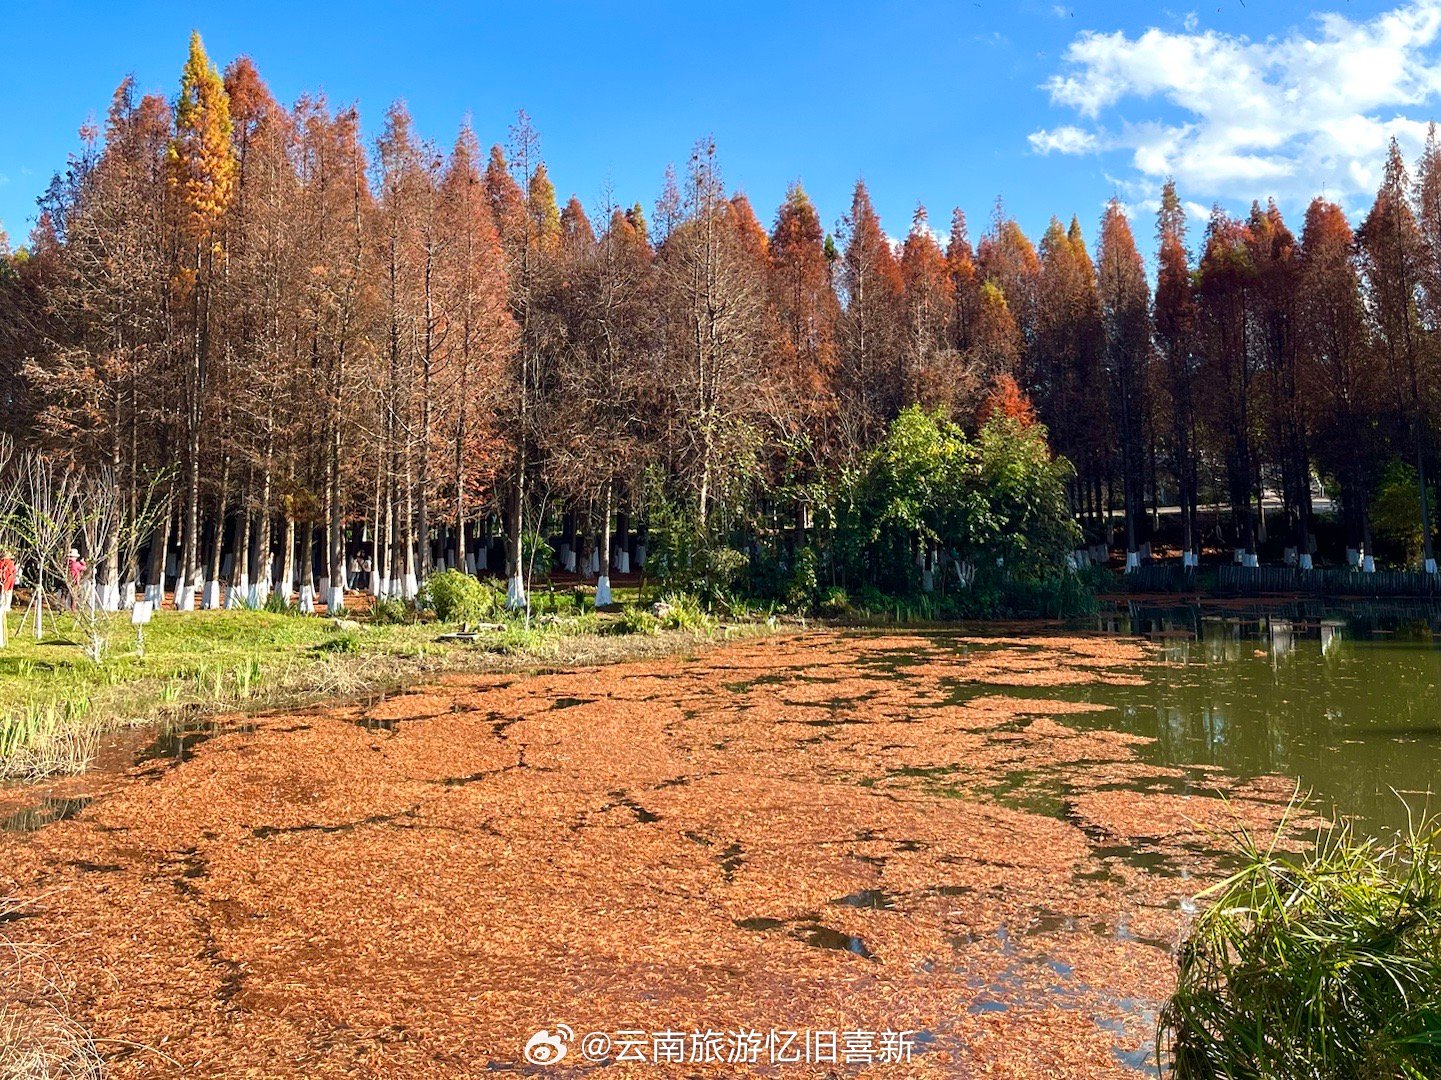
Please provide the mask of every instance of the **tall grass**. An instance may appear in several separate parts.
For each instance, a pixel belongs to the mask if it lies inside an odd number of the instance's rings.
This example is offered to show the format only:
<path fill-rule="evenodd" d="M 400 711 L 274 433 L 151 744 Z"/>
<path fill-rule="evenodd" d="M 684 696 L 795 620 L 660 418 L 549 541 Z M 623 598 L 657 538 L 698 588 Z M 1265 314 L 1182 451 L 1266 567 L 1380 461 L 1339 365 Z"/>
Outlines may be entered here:
<path fill-rule="evenodd" d="M 46 963 L 42 952 L 36 947 L 19 944 L 0 936 L 0 1080 L 99 1080 L 103 1075 L 103 1065 L 94 1037 L 70 1015 L 66 987 L 59 973 Z M 12 899 L 0 898 L 0 929 L 20 911 L 21 904 Z"/>
<path fill-rule="evenodd" d="M 1299 859 L 1241 836 L 1244 866 L 1208 892 L 1211 904 L 1199 917 L 1181 950 L 1178 986 L 1160 1014 L 1158 1046 L 1175 1079 L 1252 1078 L 1271 1080 L 1418 1080 L 1441 1077 L 1441 823 L 1431 817 L 1391 841 L 1362 838 L 1344 821 L 1319 834 L 1314 850 Z"/>
<path fill-rule="evenodd" d="M 94 757 L 98 749 L 99 733 L 96 725 L 89 722 L 89 698 L 77 696 L 68 700 L 44 699 L 27 701 L 19 712 L 0 718 L 0 778 L 17 777 L 34 778 L 82 771 Z"/>

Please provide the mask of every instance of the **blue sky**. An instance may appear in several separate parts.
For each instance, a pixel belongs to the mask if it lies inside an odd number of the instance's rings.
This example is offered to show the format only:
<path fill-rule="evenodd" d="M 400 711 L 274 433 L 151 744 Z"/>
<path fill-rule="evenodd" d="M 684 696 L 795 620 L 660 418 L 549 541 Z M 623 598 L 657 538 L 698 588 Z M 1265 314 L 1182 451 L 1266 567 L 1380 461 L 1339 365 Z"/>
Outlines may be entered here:
<path fill-rule="evenodd" d="M 1323 190 L 1352 210 L 1365 206 L 1376 183 L 1387 137 L 1396 133 L 1412 155 L 1441 99 L 1441 0 L 1328 0 L 1318 6 L 1279 0 L 1222 0 L 1172 8 L 1146 2 L 1063 3 L 1052 0 L 777 4 L 740 0 L 724 5 L 553 3 L 270 3 L 205 5 L 88 3 L 35 1 L 5 12 L 6 58 L 0 83 L 0 221 L 18 242 L 33 222 L 35 197 L 76 145 L 79 125 L 103 114 L 115 84 L 131 72 L 143 88 L 174 94 L 189 32 L 196 22 L 218 64 L 248 53 L 281 99 L 321 89 L 336 103 L 358 102 L 372 136 L 389 101 L 405 98 L 421 132 L 445 146 L 468 114 L 484 144 L 503 140 L 518 108 L 530 112 L 559 191 L 596 205 L 609 184 L 620 201 L 654 202 L 667 162 L 683 163 L 696 138 L 714 135 L 728 183 L 747 192 L 768 224 L 790 181 L 802 181 L 830 227 L 847 208 L 854 179 L 865 177 L 890 234 L 903 237 L 919 201 L 941 231 L 959 204 L 979 235 L 998 196 L 1034 237 L 1052 216 L 1077 214 L 1091 237 L 1105 200 L 1117 194 L 1141 216 L 1137 232 L 1150 236 L 1149 214 L 1163 176 L 1173 173 L 1196 213 L 1218 200 L 1236 208 L 1272 193 L 1296 220 L 1310 195 Z"/>

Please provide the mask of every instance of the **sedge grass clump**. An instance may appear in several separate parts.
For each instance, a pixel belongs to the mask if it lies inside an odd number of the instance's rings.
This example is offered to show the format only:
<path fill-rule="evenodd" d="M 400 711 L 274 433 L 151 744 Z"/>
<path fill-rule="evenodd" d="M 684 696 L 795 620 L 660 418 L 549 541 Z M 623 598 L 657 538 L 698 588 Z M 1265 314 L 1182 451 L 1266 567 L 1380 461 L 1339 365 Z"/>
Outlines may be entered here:
<path fill-rule="evenodd" d="M 653 635 L 660 629 L 660 621 L 653 613 L 637 606 L 628 606 L 623 609 L 620 617 L 615 624 L 615 632 L 622 634 L 630 634 Z"/>
<path fill-rule="evenodd" d="M 1252 1078 L 1271 1080 L 1402 1080 L 1441 1077 L 1441 822 L 1431 819 L 1390 841 L 1358 837 L 1348 823 L 1337 823 L 1319 835 L 1314 851 L 1299 858 L 1241 836 L 1243 867 L 1207 893 L 1212 903 L 1198 918 L 1180 951 L 1178 986 L 1160 1014 L 1158 1046 L 1175 1079 Z"/>
<path fill-rule="evenodd" d="M 0 716 L 0 779 L 19 778 L 37 779 L 54 775 L 79 773 L 85 769 L 98 751 L 99 731 L 88 719 L 90 703 L 84 696 L 73 696 L 68 701 L 52 698 L 27 701 L 22 708 L 9 715 Z"/>
<path fill-rule="evenodd" d="M 663 629 L 679 630 L 700 634 L 707 633 L 715 629 L 717 621 L 695 595 L 676 593 L 663 598 L 653 606 L 652 612 Z"/>

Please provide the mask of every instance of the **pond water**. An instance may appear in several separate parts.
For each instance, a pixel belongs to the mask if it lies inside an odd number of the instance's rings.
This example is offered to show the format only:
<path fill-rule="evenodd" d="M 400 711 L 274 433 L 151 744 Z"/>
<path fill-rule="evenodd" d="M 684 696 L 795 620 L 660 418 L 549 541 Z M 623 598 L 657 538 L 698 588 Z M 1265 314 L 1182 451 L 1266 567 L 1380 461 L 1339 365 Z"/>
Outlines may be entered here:
<path fill-rule="evenodd" d="M 1132 606 L 1099 619 L 1101 631 L 1150 636 L 1166 664 L 1145 669 L 1146 685 L 1047 688 L 1045 695 L 1112 705 L 1116 710 L 1066 718 L 1071 723 L 1117 728 L 1156 740 L 1139 751 L 1149 760 L 1172 766 L 1214 765 L 1241 776 L 1276 774 L 1296 778 L 1322 808 L 1353 816 L 1370 831 L 1405 826 L 1409 809 L 1441 808 L 1430 794 L 1441 789 L 1441 606 L 1368 604 L 1349 606 L 1293 605 L 1226 610 L 1201 606 L 1159 607 Z"/>

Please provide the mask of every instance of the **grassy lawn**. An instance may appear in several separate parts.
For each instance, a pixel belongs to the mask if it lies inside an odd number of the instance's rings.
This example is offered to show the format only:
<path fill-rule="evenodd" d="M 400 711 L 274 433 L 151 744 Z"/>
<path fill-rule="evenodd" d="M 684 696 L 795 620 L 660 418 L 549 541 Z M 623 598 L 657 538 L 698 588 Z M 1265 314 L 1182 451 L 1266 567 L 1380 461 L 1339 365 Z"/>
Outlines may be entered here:
<path fill-rule="evenodd" d="M 446 639 L 456 628 L 431 621 L 387 623 L 257 611 L 157 612 L 145 631 L 143 654 L 126 614 L 112 616 L 107 653 L 99 664 L 85 657 L 74 622 L 64 613 L 46 624 L 44 637 L 37 641 L 31 629 L 21 630 L 18 611 L 9 617 L 10 644 L 0 652 L 0 777 L 32 777 L 84 769 L 107 729 L 235 707 L 258 707 L 332 699 L 399 685 L 437 671 L 517 668 L 601 662 L 675 651 L 698 639 L 723 633 L 712 621 L 636 627 L 626 613 L 589 611 L 570 594 L 537 594 L 530 622 L 515 618 L 479 629 L 471 640 Z"/>

